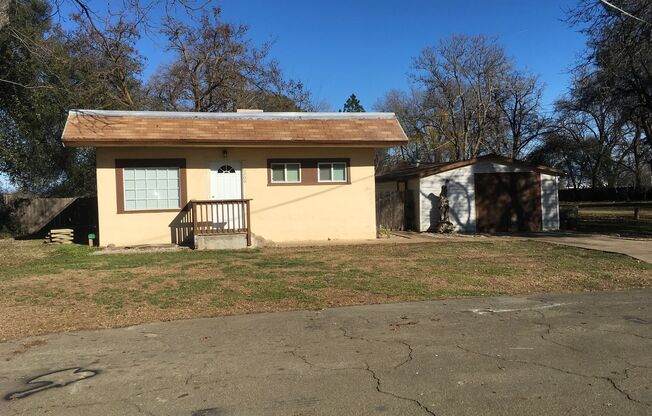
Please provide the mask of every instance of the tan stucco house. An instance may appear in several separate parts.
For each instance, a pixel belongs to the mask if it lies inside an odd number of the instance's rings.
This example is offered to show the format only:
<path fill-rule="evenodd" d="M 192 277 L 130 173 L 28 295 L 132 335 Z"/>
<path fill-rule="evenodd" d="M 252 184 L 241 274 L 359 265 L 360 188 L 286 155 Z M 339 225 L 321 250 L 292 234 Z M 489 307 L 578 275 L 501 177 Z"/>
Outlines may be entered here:
<path fill-rule="evenodd" d="M 374 163 L 375 149 L 403 144 L 408 140 L 393 113 L 266 113 L 258 111 L 221 113 L 142 112 L 91 110 L 71 110 L 61 139 L 65 146 L 96 148 L 97 189 L 100 245 L 124 246 L 146 244 L 179 243 L 193 244 L 197 247 L 236 247 L 265 239 L 273 242 L 339 239 L 367 239 L 376 237 Z"/>

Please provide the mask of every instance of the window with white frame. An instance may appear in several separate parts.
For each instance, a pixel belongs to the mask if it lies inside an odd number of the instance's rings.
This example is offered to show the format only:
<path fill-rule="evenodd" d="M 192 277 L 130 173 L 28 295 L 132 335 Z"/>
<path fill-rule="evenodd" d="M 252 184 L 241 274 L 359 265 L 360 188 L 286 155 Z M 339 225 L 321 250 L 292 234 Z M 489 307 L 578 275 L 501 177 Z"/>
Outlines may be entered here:
<path fill-rule="evenodd" d="M 301 163 L 271 163 L 271 183 L 301 183 Z"/>
<path fill-rule="evenodd" d="M 154 167 L 134 168 L 130 167 L 123 170 L 124 192 L 124 211 L 137 210 L 176 209 L 180 208 L 180 169 L 177 167 Z"/>
<path fill-rule="evenodd" d="M 318 182 L 347 182 L 347 166 L 345 162 L 329 162 L 327 163 L 318 163 Z"/>

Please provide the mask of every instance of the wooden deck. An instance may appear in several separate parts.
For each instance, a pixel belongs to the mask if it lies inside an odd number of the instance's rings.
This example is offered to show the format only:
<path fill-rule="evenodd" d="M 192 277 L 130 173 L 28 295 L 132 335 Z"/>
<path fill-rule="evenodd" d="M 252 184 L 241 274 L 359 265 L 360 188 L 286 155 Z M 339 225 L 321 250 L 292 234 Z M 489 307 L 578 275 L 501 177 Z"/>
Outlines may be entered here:
<path fill-rule="evenodd" d="M 245 234 L 247 246 L 251 246 L 252 242 L 250 222 L 250 199 L 235 199 L 233 200 L 191 200 L 179 214 L 171 226 L 173 230 L 173 241 L 178 244 L 186 244 L 190 242 L 194 245 L 195 236 L 219 236 L 241 234 Z"/>

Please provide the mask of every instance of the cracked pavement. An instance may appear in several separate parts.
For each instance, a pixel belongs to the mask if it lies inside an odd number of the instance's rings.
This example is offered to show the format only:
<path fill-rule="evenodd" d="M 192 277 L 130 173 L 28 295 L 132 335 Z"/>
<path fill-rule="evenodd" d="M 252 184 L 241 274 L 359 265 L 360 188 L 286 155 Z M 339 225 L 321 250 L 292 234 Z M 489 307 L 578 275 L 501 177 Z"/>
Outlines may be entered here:
<path fill-rule="evenodd" d="M 552 414 L 652 415 L 652 289 L 615 292 L 480 298 L 338 308 L 325 310 L 272 313 L 147 324 L 118 329 L 86 331 L 29 338 L 0 344 L 0 392 L 0 414 L 13 415 L 197 415 L 461 415 Z"/>

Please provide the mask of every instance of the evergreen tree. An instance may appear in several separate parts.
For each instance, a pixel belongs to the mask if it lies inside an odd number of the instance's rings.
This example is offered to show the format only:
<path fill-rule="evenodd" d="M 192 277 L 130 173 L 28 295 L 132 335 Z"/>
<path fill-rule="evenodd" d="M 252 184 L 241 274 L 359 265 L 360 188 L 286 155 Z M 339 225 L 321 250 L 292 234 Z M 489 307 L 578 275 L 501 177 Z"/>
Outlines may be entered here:
<path fill-rule="evenodd" d="M 365 112 L 365 110 L 358 99 L 355 94 L 352 94 L 346 101 L 343 108 L 340 112 Z"/>

